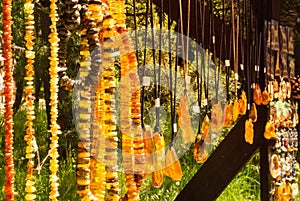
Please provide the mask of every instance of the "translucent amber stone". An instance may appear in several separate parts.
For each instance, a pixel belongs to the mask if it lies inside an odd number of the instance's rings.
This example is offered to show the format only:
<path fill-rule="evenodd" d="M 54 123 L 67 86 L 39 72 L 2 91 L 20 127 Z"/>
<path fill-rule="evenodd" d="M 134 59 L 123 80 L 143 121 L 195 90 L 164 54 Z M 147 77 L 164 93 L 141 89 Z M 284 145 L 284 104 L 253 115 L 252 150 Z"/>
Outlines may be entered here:
<path fill-rule="evenodd" d="M 187 94 L 185 94 L 181 97 L 178 109 L 178 125 L 181 126 L 182 130 L 182 139 L 184 143 L 188 143 L 193 141 L 195 137 L 195 135 L 194 133 L 191 125 L 190 114 L 187 107 L 188 105 L 188 99 Z"/>
<path fill-rule="evenodd" d="M 228 101 L 225 105 L 224 112 L 224 126 L 231 126 L 233 122 L 233 107 L 231 103 L 229 102 Z"/>
<path fill-rule="evenodd" d="M 210 128 L 212 132 L 219 133 L 223 125 L 223 119 L 224 121 L 223 112 L 222 106 L 220 102 L 218 102 L 212 106 L 211 117 Z"/>
<path fill-rule="evenodd" d="M 194 157 L 195 161 L 198 163 L 204 163 L 207 159 L 209 155 L 207 150 L 206 147 L 205 143 L 200 134 L 198 134 L 195 141 L 193 149 Z"/>
<path fill-rule="evenodd" d="M 249 118 L 253 119 L 252 120 L 252 122 L 256 122 L 257 120 L 257 112 L 256 105 L 253 103 L 252 103 L 250 111 Z"/>
<path fill-rule="evenodd" d="M 281 172 L 280 170 L 280 166 L 278 156 L 275 154 L 274 153 L 271 157 L 269 168 L 271 176 L 275 179 L 279 176 Z"/>
<path fill-rule="evenodd" d="M 265 89 L 262 93 L 262 104 L 264 105 L 268 105 L 270 101 L 270 95 Z"/>
<path fill-rule="evenodd" d="M 163 170 L 157 170 L 159 171 L 154 171 L 152 174 L 152 185 L 157 188 L 161 187 L 163 182 L 163 177 L 164 175 Z"/>
<path fill-rule="evenodd" d="M 202 131 L 202 139 L 204 139 L 205 143 L 210 144 L 211 142 L 211 135 L 210 137 L 209 132 L 210 120 L 207 114 L 202 121 L 201 129 Z"/>
<path fill-rule="evenodd" d="M 239 102 L 239 114 L 241 115 L 245 115 L 247 110 L 247 100 L 246 93 L 243 91 L 240 98 L 238 102 Z"/>
<path fill-rule="evenodd" d="M 245 136 L 245 141 L 250 144 L 253 144 L 254 133 L 252 119 L 250 118 L 246 120 L 245 125 L 245 133 L 244 138 Z"/>
<path fill-rule="evenodd" d="M 265 127 L 264 137 L 267 139 L 276 138 L 275 128 L 275 124 L 269 120 L 266 124 Z"/>
<path fill-rule="evenodd" d="M 262 96 L 260 86 L 257 82 L 255 85 L 254 94 L 254 98 L 253 96 L 254 101 L 257 105 L 261 105 L 262 103 Z"/>
<path fill-rule="evenodd" d="M 179 159 L 178 158 L 175 150 L 172 145 L 168 150 L 167 148 L 166 157 L 166 164 L 167 166 L 164 171 L 165 171 L 166 175 L 172 179 L 176 181 L 177 180 L 181 180 L 182 176 L 182 171 Z"/>

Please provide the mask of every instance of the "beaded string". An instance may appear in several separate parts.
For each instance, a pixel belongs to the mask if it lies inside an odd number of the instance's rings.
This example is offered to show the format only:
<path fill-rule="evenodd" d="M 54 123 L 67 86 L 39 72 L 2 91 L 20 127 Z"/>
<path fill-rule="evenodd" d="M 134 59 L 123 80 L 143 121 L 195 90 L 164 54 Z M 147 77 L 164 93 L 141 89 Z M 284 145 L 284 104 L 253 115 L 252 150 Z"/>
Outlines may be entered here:
<path fill-rule="evenodd" d="M 57 172 L 58 174 L 59 165 L 58 156 L 59 158 L 58 148 L 59 144 L 58 143 L 58 139 L 59 139 L 58 135 L 61 134 L 60 127 L 57 123 L 58 111 L 58 50 L 58 46 L 59 40 L 56 26 L 57 24 L 57 9 L 56 0 L 51 0 L 50 9 L 50 15 L 51 23 L 50 27 L 51 33 L 49 34 L 50 50 L 50 67 L 49 71 L 50 77 L 50 108 L 51 106 L 50 113 L 51 117 L 50 122 L 51 122 L 50 127 L 51 138 L 50 139 L 51 141 L 49 153 L 50 157 L 50 169 L 51 173 L 50 178 L 51 191 L 49 196 L 50 200 L 56 201 L 59 195 L 58 188 L 59 185 Z"/>
<path fill-rule="evenodd" d="M 13 108 L 12 110 L 13 104 L 12 100 L 13 94 L 13 84 L 12 65 L 13 67 L 12 60 L 12 28 L 11 30 L 12 22 L 12 18 L 11 14 L 12 6 L 12 0 L 3 0 L 3 23 L 4 27 L 3 28 L 4 38 L 3 49 L 3 57 L 5 58 L 3 67 L 5 88 L 4 92 L 5 102 L 4 127 L 5 131 L 4 135 L 5 143 L 5 182 L 4 186 L 5 196 L 5 200 L 14 200 L 14 196 L 15 192 L 14 186 L 15 174 L 13 158 Z"/>
<path fill-rule="evenodd" d="M 25 56 L 27 59 L 27 65 L 25 66 L 26 72 L 26 78 L 25 76 L 26 83 L 25 96 L 27 111 L 27 119 L 26 123 L 27 128 L 26 130 L 26 134 L 24 138 L 27 144 L 26 151 L 26 156 L 25 156 L 28 160 L 27 164 L 26 179 L 26 185 L 25 190 L 26 194 L 25 196 L 25 200 L 35 200 L 36 196 L 35 191 L 36 193 L 35 182 L 35 176 L 33 175 L 34 171 L 34 162 L 33 158 L 35 158 L 35 140 L 34 133 L 35 135 L 35 130 L 33 126 L 33 119 L 35 118 L 34 105 L 34 98 L 35 100 L 33 88 L 34 72 L 34 66 L 33 66 L 35 54 L 33 50 L 34 42 L 34 14 L 33 16 L 34 8 L 34 4 L 32 0 L 27 0 L 24 6 L 27 20 L 26 25 L 26 30 L 24 38 L 26 42 L 26 50 L 27 52 Z"/>

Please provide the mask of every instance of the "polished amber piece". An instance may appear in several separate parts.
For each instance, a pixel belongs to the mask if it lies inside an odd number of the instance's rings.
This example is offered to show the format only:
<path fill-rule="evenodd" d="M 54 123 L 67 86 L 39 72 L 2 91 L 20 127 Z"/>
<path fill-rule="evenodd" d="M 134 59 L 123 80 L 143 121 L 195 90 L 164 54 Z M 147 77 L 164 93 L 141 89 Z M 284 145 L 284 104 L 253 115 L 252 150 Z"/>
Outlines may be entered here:
<path fill-rule="evenodd" d="M 265 127 L 264 137 L 267 139 L 276 138 L 275 128 L 275 124 L 269 120 L 266 124 Z"/>
<path fill-rule="evenodd" d="M 256 122 L 257 120 L 257 112 L 256 105 L 253 103 L 252 103 L 250 111 L 249 118 L 253 119 L 252 120 L 252 122 Z"/>
<path fill-rule="evenodd" d="M 271 98 L 270 97 L 270 93 L 269 95 L 268 91 L 264 90 L 262 93 L 262 104 L 264 105 L 268 105 L 269 103 Z"/>
<path fill-rule="evenodd" d="M 222 106 L 220 102 L 218 102 L 212 106 L 211 117 L 210 128 L 212 132 L 219 133 L 223 125 L 223 119 L 224 121 L 223 112 Z"/>
<path fill-rule="evenodd" d="M 231 103 L 229 102 L 228 101 L 225 105 L 224 112 L 224 124 L 225 128 L 227 126 L 231 126 L 233 122 L 233 107 Z"/>
<path fill-rule="evenodd" d="M 154 138 L 155 148 L 156 151 L 153 157 L 154 172 L 152 174 L 152 185 L 155 187 L 159 187 L 162 185 L 163 181 L 163 177 L 164 173 L 163 170 L 165 166 L 165 158 L 164 154 L 165 143 L 164 138 L 160 133 L 156 132 L 153 135 Z"/>
<path fill-rule="evenodd" d="M 281 171 L 280 170 L 279 158 L 278 157 L 276 154 L 274 154 L 271 156 L 269 168 L 270 172 L 270 175 L 275 179 L 279 176 Z"/>
<path fill-rule="evenodd" d="M 211 137 L 209 133 L 210 120 L 207 114 L 202 121 L 202 127 L 201 125 L 202 133 L 202 138 L 204 139 L 205 143 L 210 144 L 211 142 Z"/>
<path fill-rule="evenodd" d="M 239 104 L 238 111 L 239 109 L 239 114 L 241 115 L 245 115 L 247 110 L 247 99 L 246 94 L 243 90 L 240 98 L 238 102 Z"/>
<path fill-rule="evenodd" d="M 254 98 L 253 96 L 254 101 L 257 105 L 261 105 L 262 103 L 262 96 L 260 86 L 257 82 L 255 85 L 254 92 Z"/>
<path fill-rule="evenodd" d="M 246 142 L 250 144 L 253 144 L 254 134 L 254 132 L 252 120 L 251 118 L 250 118 L 246 120 L 245 125 L 245 132 L 244 137 Z"/>
<path fill-rule="evenodd" d="M 207 146 L 204 141 L 201 135 L 199 134 L 198 133 L 194 144 L 193 150 L 194 158 L 197 163 L 203 163 L 207 160 L 209 155 L 207 150 Z"/>
<path fill-rule="evenodd" d="M 239 115 L 239 103 L 237 99 L 235 99 L 233 106 L 232 113 L 233 121 L 236 121 L 238 119 Z"/>
<path fill-rule="evenodd" d="M 146 130 L 143 131 L 144 148 L 145 152 L 146 164 L 145 168 L 145 172 L 149 174 L 149 173 L 153 171 L 153 162 L 152 158 L 153 154 L 155 151 L 155 145 L 153 137 L 153 134 L 151 129 L 150 126 L 146 126 Z"/>
<path fill-rule="evenodd" d="M 179 159 L 178 158 L 175 150 L 172 145 L 171 147 L 167 149 L 166 154 L 166 166 L 167 166 L 164 171 L 165 171 L 166 175 L 172 179 L 176 181 L 179 180 L 181 180 L 182 176 L 182 171 Z"/>
<path fill-rule="evenodd" d="M 184 143 L 189 143 L 193 141 L 195 136 L 191 125 L 190 114 L 187 108 L 188 104 L 188 97 L 186 93 L 181 96 L 180 101 L 178 109 L 178 125 L 181 126 L 182 132 L 182 139 Z"/>

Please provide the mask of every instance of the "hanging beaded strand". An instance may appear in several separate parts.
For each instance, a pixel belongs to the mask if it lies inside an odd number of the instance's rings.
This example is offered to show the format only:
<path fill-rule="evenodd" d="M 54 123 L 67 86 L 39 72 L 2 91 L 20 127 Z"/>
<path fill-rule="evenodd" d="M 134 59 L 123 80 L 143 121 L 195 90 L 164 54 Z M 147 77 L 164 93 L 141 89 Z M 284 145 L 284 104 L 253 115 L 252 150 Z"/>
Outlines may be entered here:
<path fill-rule="evenodd" d="M 25 66 L 26 74 L 25 81 L 26 79 L 25 97 L 27 112 L 27 119 L 26 123 L 27 128 L 26 130 L 26 134 L 24 138 L 27 144 L 26 151 L 26 156 L 25 156 L 28 160 L 27 164 L 26 179 L 26 185 L 25 190 L 26 194 L 25 196 L 25 200 L 35 200 L 36 196 L 35 191 L 36 193 L 35 182 L 35 178 L 33 174 L 34 172 L 34 162 L 33 158 L 35 158 L 35 140 L 34 133 L 35 135 L 35 130 L 33 126 L 33 121 L 35 117 L 34 106 L 34 100 L 35 100 L 33 88 L 34 73 L 34 69 L 33 62 L 34 64 L 35 52 L 33 51 L 34 41 L 33 43 L 34 37 L 34 14 L 33 16 L 34 8 L 34 4 L 31 0 L 27 0 L 24 5 L 26 15 L 27 19 L 25 36 L 24 38 L 26 42 L 26 52 L 25 56 L 27 59 L 27 65 Z"/>
<path fill-rule="evenodd" d="M 50 15 L 51 23 L 50 27 L 51 33 L 49 34 L 50 50 L 50 58 L 49 56 L 50 63 L 50 67 L 49 71 L 50 77 L 50 100 L 51 112 L 50 110 L 51 117 L 50 122 L 51 120 L 50 131 L 52 136 L 50 137 L 51 142 L 50 147 L 49 154 L 51 158 L 50 161 L 50 172 L 51 170 L 50 181 L 51 189 L 49 197 L 51 200 L 56 201 L 58 196 L 59 196 L 58 187 L 59 186 L 57 173 L 59 168 L 58 159 L 59 155 L 57 147 L 59 146 L 58 141 L 59 138 L 58 135 L 61 134 L 60 127 L 57 123 L 58 111 L 58 48 L 58 44 L 59 40 L 57 31 L 56 27 L 57 21 L 57 6 L 56 4 L 57 0 L 51 0 L 50 11 Z"/>
<path fill-rule="evenodd" d="M 13 108 L 12 110 L 13 102 L 13 84 L 12 65 L 13 67 L 12 60 L 12 49 L 11 45 L 12 37 L 12 29 L 11 31 L 12 19 L 11 13 L 12 5 L 12 0 L 3 0 L 3 26 L 4 24 L 3 33 L 4 31 L 3 57 L 5 57 L 3 70 L 5 74 L 4 75 L 4 79 L 5 87 L 4 91 L 5 103 L 5 114 L 4 116 L 5 120 L 4 125 L 5 131 L 4 135 L 5 143 L 5 182 L 4 186 L 5 196 L 5 200 L 14 200 L 14 178 L 15 174 L 13 158 Z"/>

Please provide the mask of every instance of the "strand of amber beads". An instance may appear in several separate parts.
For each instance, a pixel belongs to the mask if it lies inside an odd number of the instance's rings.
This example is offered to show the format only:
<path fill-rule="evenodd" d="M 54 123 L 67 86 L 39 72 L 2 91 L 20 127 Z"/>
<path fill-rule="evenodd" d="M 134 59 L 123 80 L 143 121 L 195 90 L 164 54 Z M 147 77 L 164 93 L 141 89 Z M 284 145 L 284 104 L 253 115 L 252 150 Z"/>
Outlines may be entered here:
<path fill-rule="evenodd" d="M 15 174 L 13 158 L 13 108 L 12 110 L 13 102 L 13 84 L 12 65 L 13 67 L 12 60 L 12 49 L 11 45 L 12 37 L 12 28 L 11 30 L 12 20 L 11 12 L 12 6 L 12 0 L 3 0 L 3 26 L 4 40 L 3 49 L 4 65 L 3 70 L 5 74 L 4 77 L 5 88 L 4 89 L 5 104 L 4 127 L 5 131 L 4 135 L 5 143 L 5 185 L 4 183 L 5 199 L 6 201 L 14 200 L 14 178 Z"/>
<path fill-rule="evenodd" d="M 115 73 L 115 60 L 113 56 L 117 43 L 115 43 L 114 38 L 117 34 L 116 30 L 114 26 L 114 22 L 111 16 L 106 16 L 103 21 L 102 30 L 100 34 L 104 42 L 103 45 L 103 69 L 100 82 L 104 86 L 101 91 L 101 95 L 103 100 L 101 106 L 103 108 L 103 112 L 102 119 L 103 117 L 102 129 L 104 134 L 105 144 L 105 152 L 104 156 L 106 163 L 106 191 L 105 200 L 108 201 L 112 200 L 116 201 L 120 199 L 120 193 L 118 173 L 118 147 L 117 124 L 116 109 L 115 94 L 116 90 Z"/>
<path fill-rule="evenodd" d="M 91 192 L 90 185 L 91 181 L 90 174 L 90 167 L 91 135 L 91 104 L 90 95 L 89 91 L 84 89 L 80 89 L 79 113 L 80 112 L 78 120 L 78 126 L 80 133 L 80 140 L 78 144 L 77 174 L 76 180 L 77 186 L 77 192 L 82 200 L 90 200 Z M 86 29 L 81 30 L 80 54 L 81 58 L 80 65 L 80 70 L 79 75 L 81 80 L 85 80 L 87 76 L 90 69 L 91 62 L 88 41 L 86 33 Z"/>
<path fill-rule="evenodd" d="M 33 43 L 34 37 L 34 4 L 31 0 L 27 0 L 24 6 L 27 19 L 26 26 L 25 36 L 24 38 L 26 42 L 26 52 L 25 56 L 27 59 L 27 64 L 25 67 L 26 71 L 26 75 L 25 79 L 27 85 L 25 91 L 25 96 L 27 111 L 27 119 L 26 124 L 27 128 L 26 130 L 26 134 L 24 138 L 27 144 L 26 151 L 26 158 L 28 158 L 26 175 L 25 200 L 29 201 L 31 200 L 35 200 L 36 196 L 35 192 L 36 192 L 35 184 L 34 180 L 35 178 L 33 174 L 34 170 L 34 163 L 33 159 L 35 156 L 35 147 L 34 142 L 35 144 L 34 138 L 35 130 L 33 126 L 33 119 L 35 118 L 34 105 L 34 98 L 35 100 L 33 88 L 34 72 L 34 66 L 33 66 L 35 54 L 33 50 L 34 42 Z"/>
<path fill-rule="evenodd" d="M 121 72 L 121 78 L 120 89 L 122 92 L 120 99 L 120 104 L 121 108 L 120 113 L 120 118 L 122 134 L 122 154 L 125 173 L 126 184 L 127 190 L 125 197 L 122 199 L 133 200 L 138 200 L 138 195 L 136 187 L 134 172 L 133 168 L 134 164 L 134 159 L 133 152 L 134 154 L 133 145 L 133 137 L 131 133 L 131 123 L 132 125 L 131 116 L 131 105 L 130 101 L 131 93 L 130 83 L 130 79 L 128 75 L 129 69 L 129 60 L 126 54 L 128 51 L 128 47 L 124 45 L 120 45 L 120 50 L 121 58 L 120 56 Z"/>
<path fill-rule="evenodd" d="M 50 140 L 51 140 L 49 153 L 50 159 L 50 166 L 49 168 L 51 172 L 50 178 L 50 182 L 51 188 L 49 198 L 50 200 L 57 201 L 57 197 L 59 196 L 58 186 L 59 188 L 58 178 L 57 174 L 59 167 L 58 156 L 59 158 L 58 149 L 58 139 L 59 139 L 58 135 L 61 134 L 60 127 L 57 123 L 58 113 L 58 80 L 59 82 L 58 73 L 58 46 L 59 40 L 56 26 L 57 24 L 57 6 L 56 4 L 57 0 L 51 0 L 50 9 L 50 15 L 51 23 L 50 27 L 51 33 L 49 34 L 50 50 L 50 58 L 49 56 L 50 63 L 50 67 L 49 71 L 50 77 L 50 113 L 51 117 L 50 122 L 50 130 L 51 136 Z"/>
<path fill-rule="evenodd" d="M 105 142 L 103 137 L 103 133 L 101 125 L 102 125 L 102 116 L 103 112 L 101 106 L 101 86 L 102 88 L 101 81 L 98 85 L 96 93 L 95 108 L 95 115 L 93 119 L 92 133 L 91 160 L 91 167 L 90 165 L 91 173 L 91 184 L 90 186 L 92 194 L 99 200 L 104 200 L 105 196 L 105 192 L 106 180 L 105 181 L 106 174 L 104 160 Z"/>

